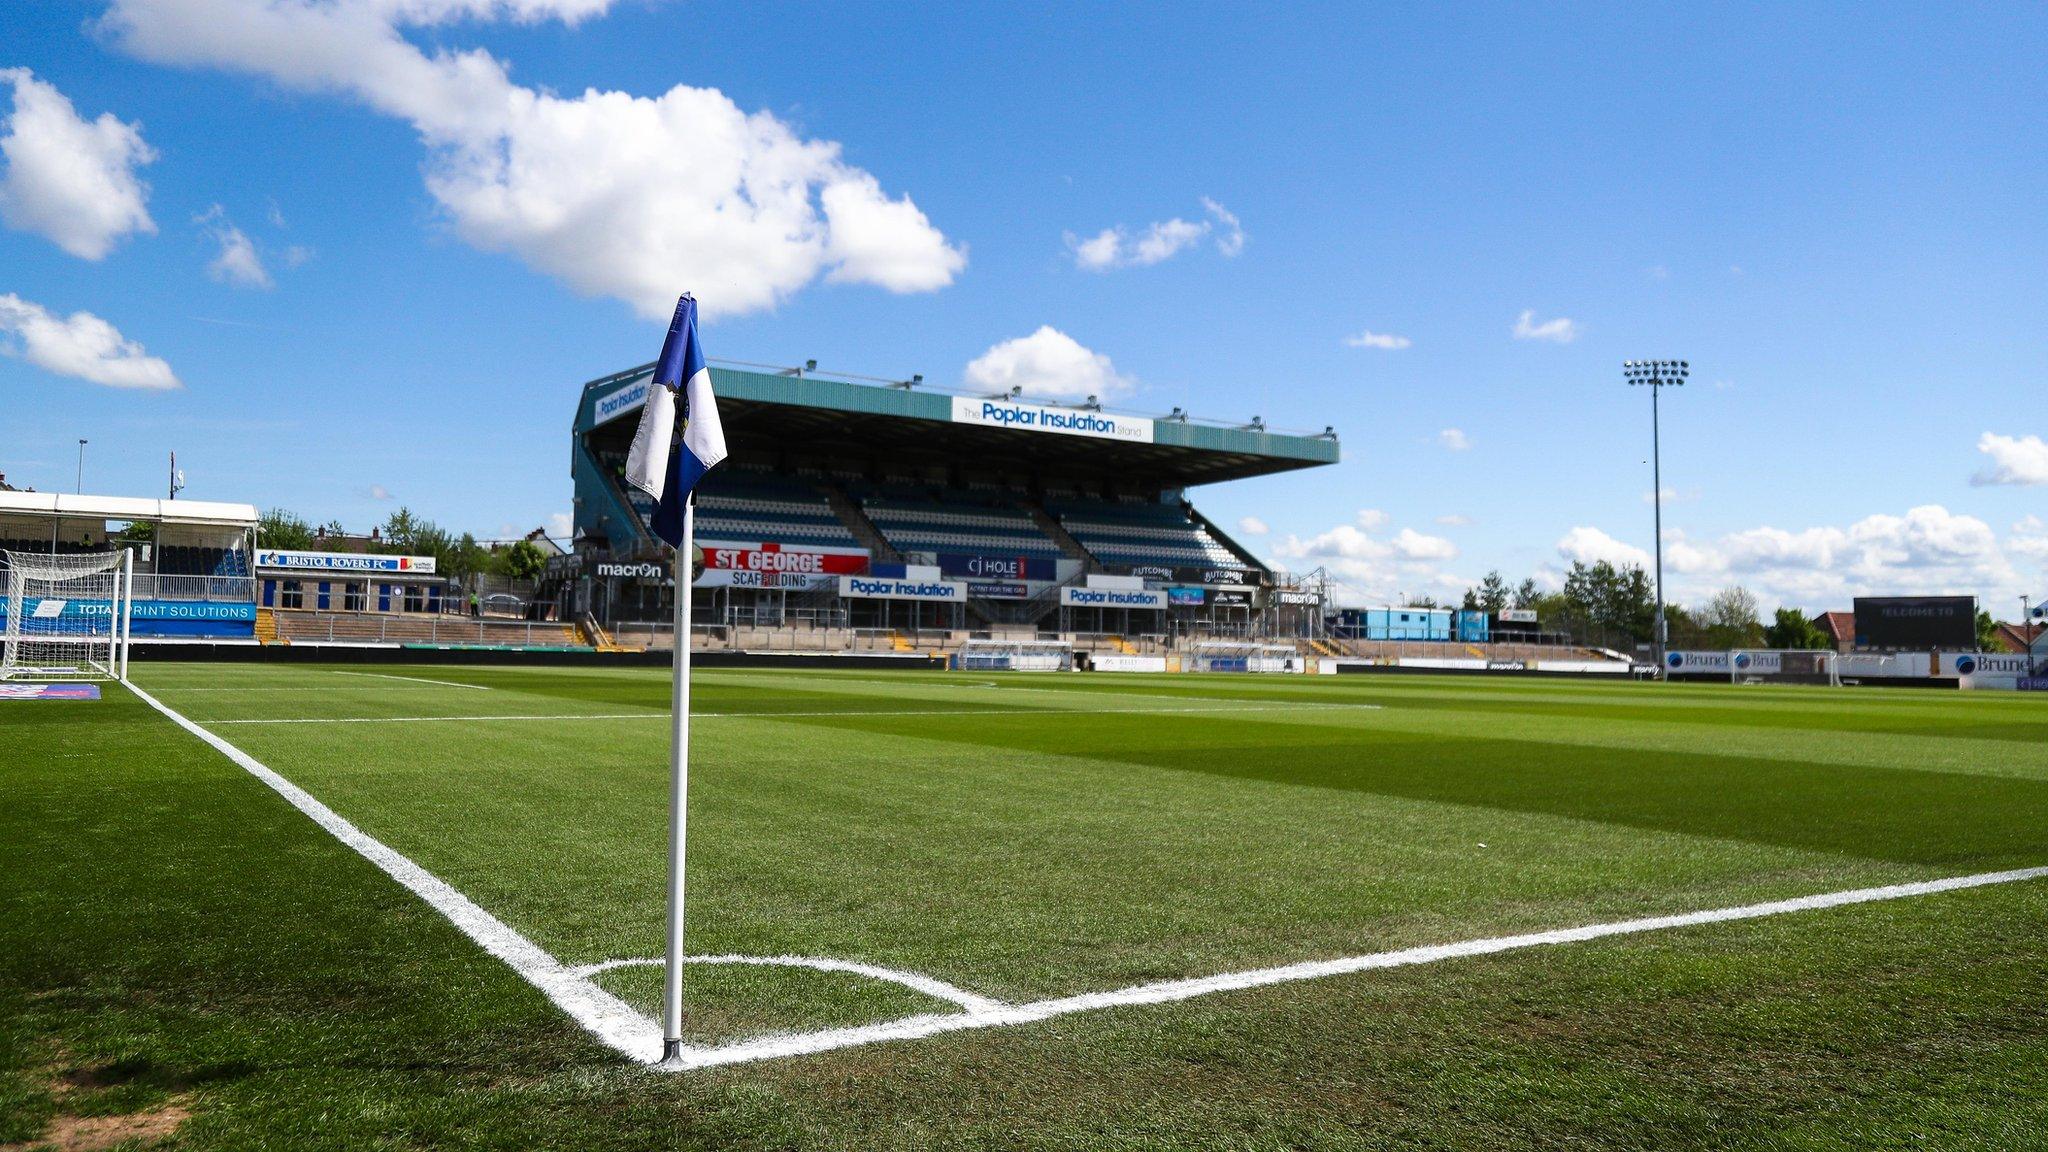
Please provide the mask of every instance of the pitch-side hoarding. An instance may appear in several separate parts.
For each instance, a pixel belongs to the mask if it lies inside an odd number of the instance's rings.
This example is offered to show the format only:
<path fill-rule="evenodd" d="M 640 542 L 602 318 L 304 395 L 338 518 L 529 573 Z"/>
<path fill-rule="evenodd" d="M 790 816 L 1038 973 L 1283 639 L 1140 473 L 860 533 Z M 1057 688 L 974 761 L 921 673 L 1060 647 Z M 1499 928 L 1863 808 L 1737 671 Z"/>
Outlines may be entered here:
<path fill-rule="evenodd" d="M 847 598 L 887 599 L 948 602 L 964 602 L 966 598 L 966 585 L 961 582 L 916 580 L 881 577 L 842 576 L 839 580 L 840 595 Z"/>
<path fill-rule="evenodd" d="M 1075 587 L 1070 586 L 1061 589 L 1061 605 L 1071 607 L 1121 608 L 1147 610 L 1164 610 L 1167 605 L 1167 597 L 1164 591 Z"/>

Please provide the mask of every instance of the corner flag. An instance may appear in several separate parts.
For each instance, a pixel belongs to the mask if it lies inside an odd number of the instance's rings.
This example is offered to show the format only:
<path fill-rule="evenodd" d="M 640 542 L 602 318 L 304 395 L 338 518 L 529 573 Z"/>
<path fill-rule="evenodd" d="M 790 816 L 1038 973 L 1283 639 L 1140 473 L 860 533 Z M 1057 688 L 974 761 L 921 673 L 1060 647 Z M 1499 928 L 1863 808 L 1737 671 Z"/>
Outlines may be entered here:
<path fill-rule="evenodd" d="M 625 480 L 658 500 L 651 524 L 655 533 L 674 548 L 673 563 L 675 621 L 671 705 L 668 908 L 663 1000 L 664 1064 L 682 1060 L 682 977 L 684 946 L 689 738 L 694 509 L 690 492 L 706 473 L 726 458 L 727 450 L 707 368 L 696 334 L 696 301 L 686 293 L 680 297 L 651 381 L 646 402 L 627 460 Z M 676 391 L 684 393 L 683 443 L 673 448 Z"/>
<path fill-rule="evenodd" d="M 689 293 L 680 297 L 649 387 L 649 393 L 627 460 L 625 481 L 658 500 L 651 524 L 656 534 L 673 547 L 683 547 L 683 508 L 692 489 L 708 471 L 726 457 L 727 451 L 706 364 L 696 335 L 696 303 Z M 681 447 L 671 452 L 677 391 L 683 392 L 685 422 Z"/>

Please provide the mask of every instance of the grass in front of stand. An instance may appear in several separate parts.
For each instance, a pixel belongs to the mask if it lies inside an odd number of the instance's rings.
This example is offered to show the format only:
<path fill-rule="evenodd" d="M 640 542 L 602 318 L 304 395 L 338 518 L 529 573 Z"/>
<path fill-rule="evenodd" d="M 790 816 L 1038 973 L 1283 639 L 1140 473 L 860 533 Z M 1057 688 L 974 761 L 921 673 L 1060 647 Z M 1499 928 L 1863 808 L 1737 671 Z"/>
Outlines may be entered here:
<path fill-rule="evenodd" d="M 116 688 L 101 704 L 17 704 L 0 713 L 0 834 L 17 866 L 0 871 L 0 1012 L 5 1020 L 0 1142 L 32 1139 L 52 1118 L 184 1107 L 180 1147 L 412 1147 L 1987 1147 L 2048 1140 L 2048 1013 L 2037 994 L 2048 949 L 2048 881 L 1371 973 L 677 1077 L 626 1065 L 441 918 L 212 750 Z M 1005 1000 L 2048 862 L 2048 713 L 1989 695 L 1391 677 L 1061 676 L 706 670 L 697 678 L 690 863 L 690 951 L 833 956 L 926 973 Z M 572 964 L 660 954 L 666 678 L 659 670 L 149 666 L 136 679 Z M 896 986 L 787 970 L 691 969 L 688 1020 L 697 1043 L 884 1019 L 940 1007 Z M 653 968 L 602 978 L 641 1009 L 655 1006 Z"/>

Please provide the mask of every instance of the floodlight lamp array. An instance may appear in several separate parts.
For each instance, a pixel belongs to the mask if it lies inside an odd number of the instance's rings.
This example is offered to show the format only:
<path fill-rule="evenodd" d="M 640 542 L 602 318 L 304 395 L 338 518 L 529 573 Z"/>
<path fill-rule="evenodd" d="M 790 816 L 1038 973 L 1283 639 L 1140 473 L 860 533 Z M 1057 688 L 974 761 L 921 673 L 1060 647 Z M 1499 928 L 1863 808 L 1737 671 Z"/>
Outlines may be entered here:
<path fill-rule="evenodd" d="M 1630 385 L 1673 386 L 1682 385 L 1689 376 L 1689 362 L 1681 360 L 1634 360 L 1623 362 L 1624 376 Z"/>

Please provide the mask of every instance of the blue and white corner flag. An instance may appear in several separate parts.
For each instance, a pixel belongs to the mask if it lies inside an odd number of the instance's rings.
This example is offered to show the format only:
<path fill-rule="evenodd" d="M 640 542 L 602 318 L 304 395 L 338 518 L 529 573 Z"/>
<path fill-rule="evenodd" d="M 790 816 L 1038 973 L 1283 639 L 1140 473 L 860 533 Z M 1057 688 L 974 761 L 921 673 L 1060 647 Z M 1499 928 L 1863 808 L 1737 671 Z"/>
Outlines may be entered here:
<path fill-rule="evenodd" d="M 651 524 L 657 535 L 674 547 L 682 546 L 683 507 L 691 490 L 707 472 L 726 457 L 727 451 L 708 371 L 696 334 L 696 301 L 686 293 L 680 298 L 649 387 L 650 391 L 627 460 L 625 480 L 658 500 Z M 676 399 L 679 390 L 683 393 L 685 421 L 682 444 L 672 453 Z"/>

